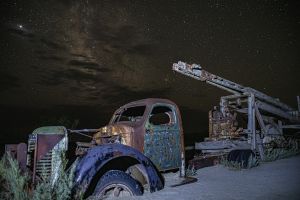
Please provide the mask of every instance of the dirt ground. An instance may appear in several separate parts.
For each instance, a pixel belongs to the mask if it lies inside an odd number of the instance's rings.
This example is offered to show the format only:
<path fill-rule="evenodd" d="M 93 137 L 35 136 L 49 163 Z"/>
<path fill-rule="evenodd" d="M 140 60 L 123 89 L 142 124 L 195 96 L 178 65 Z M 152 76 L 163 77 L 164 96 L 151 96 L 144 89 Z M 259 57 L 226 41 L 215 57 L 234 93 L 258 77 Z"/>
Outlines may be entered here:
<path fill-rule="evenodd" d="M 150 200 L 154 199 L 161 200 L 202 200 L 236 200 L 245 199 L 249 200 L 253 199 L 258 200 L 266 200 L 270 199 L 274 200 L 285 199 L 292 200 L 300 199 L 300 156 L 279 160 L 267 163 L 263 163 L 256 167 L 251 169 L 237 170 L 231 170 L 220 165 L 204 168 L 197 171 L 198 182 L 173 188 L 166 186 L 163 190 L 153 193 L 145 193 L 142 197 L 119 198 L 119 199 L 127 199 Z M 167 184 L 171 183 L 177 175 L 176 173 L 170 173 L 165 175 Z"/>

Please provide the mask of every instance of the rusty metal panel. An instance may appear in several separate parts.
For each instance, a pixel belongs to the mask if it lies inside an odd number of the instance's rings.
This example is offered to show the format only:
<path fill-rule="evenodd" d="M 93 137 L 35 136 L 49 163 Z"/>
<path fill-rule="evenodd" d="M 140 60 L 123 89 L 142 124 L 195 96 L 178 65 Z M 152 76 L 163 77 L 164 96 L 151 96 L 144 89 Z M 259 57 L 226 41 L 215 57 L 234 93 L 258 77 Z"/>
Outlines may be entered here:
<path fill-rule="evenodd" d="M 42 174 L 51 177 L 51 181 L 54 182 L 61 163 L 61 153 L 67 149 L 67 131 L 65 127 L 59 126 L 50 126 L 46 127 L 41 127 L 33 131 L 29 138 L 29 142 L 28 151 L 29 154 L 28 159 L 28 163 L 32 167 L 33 175 L 33 183 L 36 179 L 36 176 Z"/>
<path fill-rule="evenodd" d="M 42 135 L 38 134 L 37 141 L 36 158 L 36 162 L 42 159 L 49 151 L 53 149 L 56 144 L 65 136 L 63 135 Z"/>
<path fill-rule="evenodd" d="M 112 132 L 121 133 L 127 133 L 126 141 L 131 141 L 122 143 L 132 146 L 142 152 L 151 159 L 160 170 L 172 169 L 181 167 L 181 163 L 185 164 L 180 161 L 184 160 L 184 142 L 181 118 L 179 109 L 175 103 L 167 99 L 149 98 L 128 103 L 116 110 L 110 121 L 109 126 L 100 129 L 101 134 L 95 135 L 94 138 L 98 143 L 100 135 L 102 137 L 105 135 L 116 135 Z M 148 126 L 148 122 L 154 105 L 163 105 L 171 108 L 172 110 L 173 117 L 176 123 L 170 126 L 162 125 L 164 126 Z M 120 121 L 116 120 L 119 114 L 125 111 L 126 109 L 136 107 L 146 106 L 143 116 L 140 116 L 139 120 L 127 121 Z M 121 127 L 127 127 L 126 129 L 120 130 Z M 120 134 L 124 137 L 126 135 Z"/>
<path fill-rule="evenodd" d="M 61 126 L 43 126 L 45 127 L 40 127 L 34 130 L 32 134 L 34 135 L 39 134 L 46 134 L 50 135 L 53 134 L 58 135 L 62 135 L 66 134 L 66 130 L 67 131 L 65 127 Z"/>
<path fill-rule="evenodd" d="M 16 153 L 17 155 L 17 145 L 19 144 L 6 144 L 5 147 L 5 152 L 10 154 L 13 158 L 16 158 L 17 157 Z"/>
<path fill-rule="evenodd" d="M 43 173 L 44 174 L 48 176 L 51 176 L 52 166 L 52 151 L 56 144 L 57 145 L 64 137 L 64 135 L 57 135 L 53 134 L 49 135 L 37 134 L 37 140 L 36 140 L 34 160 L 33 167 L 33 181 L 35 181 L 36 175 Z"/>
<path fill-rule="evenodd" d="M 193 167 L 196 170 L 206 167 L 207 167 L 219 164 L 221 159 L 223 155 L 212 155 L 208 156 L 204 156 L 196 157 L 189 161 L 189 166 Z"/>
<path fill-rule="evenodd" d="M 10 154 L 13 158 L 17 160 L 20 168 L 21 170 L 25 170 L 26 169 L 27 151 L 27 145 L 25 143 L 22 143 L 18 144 L 9 144 L 5 145 L 5 152 Z"/>
<path fill-rule="evenodd" d="M 218 140 L 219 139 L 224 139 L 237 138 L 242 131 L 242 129 L 239 129 L 238 124 L 236 118 L 236 113 L 227 112 L 226 116 L 221 112 L 215 109 L 213 111 L 209 111 L 209 138 Z"/>
<path fill-rule="evenodd" d="M 131 136 L 134 131 L 132 127 L 124 125 L 125 124 L 115 124 L 113 125 L 108 125 L 99 129 L 98 130 L 93 136 L 93 141 L 94 139 L 95 143 L 99 145 L 107 143 L 119 143 L 124 144 L 130 146 L 132 146 Z"/>

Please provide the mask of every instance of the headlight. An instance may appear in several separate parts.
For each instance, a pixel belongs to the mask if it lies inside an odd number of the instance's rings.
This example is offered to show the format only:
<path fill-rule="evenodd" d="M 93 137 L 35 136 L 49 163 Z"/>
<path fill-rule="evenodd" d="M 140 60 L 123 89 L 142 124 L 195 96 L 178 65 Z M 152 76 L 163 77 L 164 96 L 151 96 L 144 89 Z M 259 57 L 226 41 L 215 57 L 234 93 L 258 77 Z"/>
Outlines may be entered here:
<path fill-rule="evenodd" d="M 117 143 L 122 144 L 122 139 L 120 135 L 111 135 L 113 136 L 106 137 L 102 137 L 102 143 Z"/>
<path fill-rule="evenodd" d="M 93 139 L 98 145 L 110 143 L 117 143 L 126 145 L 130 145 L 131 143 L 130 137 L 131 135 L 132 129 L 131 127 L 115 126 L 107 126 L 100 129 L 98 130 L 100 131 L 95 134 L 94 133 Z"/>

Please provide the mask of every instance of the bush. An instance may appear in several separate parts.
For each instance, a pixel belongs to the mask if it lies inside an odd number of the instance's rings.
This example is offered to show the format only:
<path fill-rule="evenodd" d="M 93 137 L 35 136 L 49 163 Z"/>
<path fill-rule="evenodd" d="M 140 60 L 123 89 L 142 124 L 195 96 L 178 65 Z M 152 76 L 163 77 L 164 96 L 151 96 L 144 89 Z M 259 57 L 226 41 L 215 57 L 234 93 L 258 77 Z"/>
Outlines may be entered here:
<path fill-rule="evenodd" d="M 220 161 L 220 164 L 226 167 L 227 167 L 232 170 L 241 170 L 243 165 L 243 161 L 242 163 L 235 161 L 229 161 L 226 157 L 222 157 Z"/>
<path fill-rule="evenodd" d="M 65 171 L 67 162 L 64 155 L 62 155 L 62 169 L 59 174 L 57 180 L 53 183 L 51 183 L 50 179 L 44 175 L 41 176 L 41 179 L 34 188 L 30 188 L 30 178 L 27 173 L 22 173 L 18 165 L 17 161 L 12 158 L 9 154 L 5 154 L 2 158 L 0 162 L 0 178 L 1 184 L 0 199 L 28 200 L 30 199 L 39 200 L 64 200 L 71 199 L 71 192 L 73 185 L 74 173 L 75 167 L 71 167 L 69 171 Z"/>
<path fill-rule="evenodd" d="M 7 199 L 24 200 L 29 199 L 28 190 L 28 186 L 29 176 L 26 174 L 22 174 L 20 169 L 19 168 L 17 161 L 12 158 L 9 154 L 5 154 L 2 158 L 0 162 L 0 171 L 1 187 L 1 191 L 0 195 L 1 199 Z"/>
<path fill-rule="evenodd" d="M 288 139 L 288 144 L 286 148 L 277 148 L 267 149 L 265 152 L 265 156 L 263 161 L 267 162 L 274 161 L 274 160 L 286 158 L 300 154 L 300 150 L 298 144 L 298 140 L 296 140 L 290 139 L 289 141 Z"/>
<path fill-rule="evenodd" d="M 231 169 L 238 170 L 244 169 L 248 168 L 248 169 L 256 166 L 259 164 L 258 160 L 255 154 L 252 150 L 240 149 L 235 149 L 237 150 L 232 150 L 227 156 L 223 156 L 221 159 L 221 164 Z"/>

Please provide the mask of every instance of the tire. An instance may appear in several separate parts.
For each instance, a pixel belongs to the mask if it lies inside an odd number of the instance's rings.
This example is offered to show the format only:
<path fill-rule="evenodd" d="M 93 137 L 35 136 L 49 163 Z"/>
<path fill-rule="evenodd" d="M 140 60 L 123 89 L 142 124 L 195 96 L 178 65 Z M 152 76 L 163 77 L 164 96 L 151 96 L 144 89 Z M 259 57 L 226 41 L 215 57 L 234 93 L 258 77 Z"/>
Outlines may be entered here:
<path fill-rule="evenodd" d="M 98 198 L 103 199 L 111 197 L 132 196 L 139 196 L 143 194 L 143 192 L 141 184 L 134 179 L 128 174 L 122 171 L 116 170 L 110 170 L 102 176 L 98 182 L 93 194 L 93 196 Z"/>

